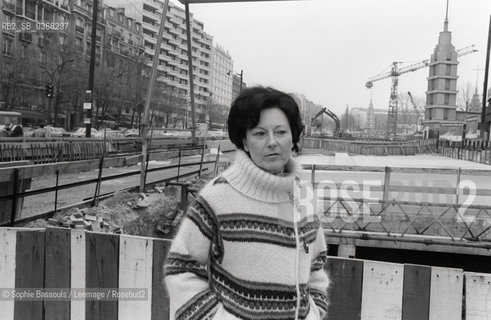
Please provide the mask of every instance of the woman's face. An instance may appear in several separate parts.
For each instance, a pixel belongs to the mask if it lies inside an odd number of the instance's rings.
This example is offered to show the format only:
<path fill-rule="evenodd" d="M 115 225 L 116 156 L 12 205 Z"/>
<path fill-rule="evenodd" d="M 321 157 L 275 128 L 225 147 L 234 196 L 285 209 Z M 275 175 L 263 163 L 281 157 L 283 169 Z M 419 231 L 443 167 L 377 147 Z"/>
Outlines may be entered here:
<path fill-rule="evenodd" d="M 278 173 L 282 171 L 285 165 L 289 161 L 291 154 L 291 150 L 293 146 L 292 133 L 287 117 L 279 108 L 269 108 L 261 111 L 260 115 L 260 119 L 256 127 L 247 130 L 246 137 L 243 142 L 245 151 L 249 152 L 252 161 L 260 168 L 271 173 Z"/>

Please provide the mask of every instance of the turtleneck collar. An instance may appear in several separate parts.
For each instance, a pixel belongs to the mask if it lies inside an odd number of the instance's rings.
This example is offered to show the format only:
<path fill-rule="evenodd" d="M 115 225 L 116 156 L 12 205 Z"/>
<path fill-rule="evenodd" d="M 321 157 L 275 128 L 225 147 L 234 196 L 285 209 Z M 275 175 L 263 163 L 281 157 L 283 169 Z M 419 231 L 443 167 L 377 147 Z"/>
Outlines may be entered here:
<path fill-rule="evenodd" d="M 222 175 L 234 188 L 245 195 L 258 200 L 268 202 L 276 202 L 274 203 L 289 201 L 293 191 L 294 181 L 295 177 L 300 175 L 300 170 L 298 164 L 292 159 L 288 160 L 283 174 L 277 175 L 272 174 L 258 167 L 250 158 L 247 153 L 242 150 L 237 150 L 234 163 Z"/>

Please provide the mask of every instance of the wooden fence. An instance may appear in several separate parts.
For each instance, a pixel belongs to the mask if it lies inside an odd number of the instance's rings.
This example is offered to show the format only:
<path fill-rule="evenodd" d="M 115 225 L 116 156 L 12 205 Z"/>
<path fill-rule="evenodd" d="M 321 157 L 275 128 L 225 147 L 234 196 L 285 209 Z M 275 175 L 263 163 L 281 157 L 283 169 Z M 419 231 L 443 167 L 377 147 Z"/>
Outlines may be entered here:
<path fill-rule="evenodd" d="M 309 149 L 318 149 L 324 152 L 346 152 L 354 154 L 367 155 L 376 155 L 380 156 L 389 155 L 411 155 L 436 152 L 436 144 L 437 140 L 421 140 L 401 141 L 391 142 L 352 140 L 326 139 L 314 138 L 302 138 L 300 144 L 302 148 Z"/>
<path fill-rule="evenodd" d="M 45 138 L 9 138 L 0 140 L 0 162 L 21 161 L 26 160 L 31 161 L 36 164 L 70 161 L 79 161 L 95 159 L 99 159 L 103 156 L 141 151 L 141 140 L 134 138 L 125 138 L 109 139 L 105 141 L 98 139 L 83 139 L 66 138 L 57 140 Z M 149 146 L 150 150 L 186 148 L 194 148 L 206 145 L 210 148 L 217 148 L 220 144 L 223 152 L 230 151 L 236 148 L 228 139 L 218 139 L 208 140 L 198 139 L 198 144 L 193 146 L 190 139 L 164 138 L 158 137 L 153 138 Z"/>
<path fill-rule="evenodd" d="M 99 233 L 58 228 L 49 228 L 44 230 L 0 228 L 0 292 L 0 318 L 5 320 L 78 319 L 82 320 L 169 319 L 168 295 L 163 282 L 163 263 L 171 241 L 160 239 Z M 459 320 L 477 320 L 490 319 L 491 301 L 491 274 L 465 272 L 460 269 L 370 261 L 329 257 L 325 270 L 330 274 L 331 285 L 328 291 L 330 306 L 326 319 L 332 320 L 407 319 L 428 320 L 432 319 Z M 42 292 L 75 292 L 71 299 L 12 299 L 13 289 L 18 297 L 28 288 L 37 288 Z M 142 299 L 113 298 L 112 289 L 144 294 Z M 83 291 L 102 293 L 102 299 L 80 297 Z"/>
<path fill-rule="evenodd" d="M 475 140 L 465 140 L 463 144 L 460 141 L 456 142 L 452 141 L 440 140 L 438 143 L 438 152 L 444 155 L 449 157 L 491 165 L 491 141 Z"/>
<path fill-rule="evenodd" d="M 104 140 L 96 139 L 80 139 L 68 138 L 55 140 L 39 138 L 35 139 L 33 138 L 17 139 L 11 138 L 12 141 L 5 139 L 0 142 L 0 162 L 5 161 L 12 161 L 29 160 L 36 164 L 69 161 L 75 161 L 95 159 L 113 154 L 133 152 L 137 152 L 141 151 L 141 140 L 134 138 L 121 138 Z M 152 140 L 150 147 L 152 150 L 159 149 L 182 148 L 193 146 L 190 139 L 156 138 Z M 203 139 L 199 140 L 198 146 L 203 145 Z"/>

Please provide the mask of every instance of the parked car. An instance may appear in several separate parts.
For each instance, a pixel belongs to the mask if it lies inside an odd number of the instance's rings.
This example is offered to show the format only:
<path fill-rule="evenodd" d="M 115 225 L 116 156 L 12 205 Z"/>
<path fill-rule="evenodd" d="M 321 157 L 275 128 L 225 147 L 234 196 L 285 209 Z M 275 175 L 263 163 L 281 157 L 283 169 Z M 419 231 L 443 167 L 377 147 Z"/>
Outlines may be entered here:
<path fill-rule="evenodd" d="M 85 137 L 86 135 L 86 129 L 85 127 L 81 127 L 75 130 L 75 131 L 71 133 L 71 136 L 76 137 Z M 95 137 L 93 136 L 98 132 L 97 129 L 93 128 L 91 128 L 91 137 Z"/>
<path fill-rule="evenodd" d="M 114 130 L 102 130 L 104 129 L 100 130 L 95 134 L 93 136 L 94 138 L 99 139 L 104 139 L 105 136 L 106 138 L 107 139 L 120 138 L 124 138 L 125 136 L 123 132 L 122 131 Z"/>
<path fill-rule="evenodd" d="M 45 127 L 46 131 L 46 137 L 69 137 L 72 135 L 64 129 L 65 128 L 57 127 L 47 126 Z"/>
<path fill-rule="evenodd" d="M 137 129 L 127 129 L 123 130 L 123 133 L 125 137 L 138 137 L 139 135 L 139 130 Z"/>

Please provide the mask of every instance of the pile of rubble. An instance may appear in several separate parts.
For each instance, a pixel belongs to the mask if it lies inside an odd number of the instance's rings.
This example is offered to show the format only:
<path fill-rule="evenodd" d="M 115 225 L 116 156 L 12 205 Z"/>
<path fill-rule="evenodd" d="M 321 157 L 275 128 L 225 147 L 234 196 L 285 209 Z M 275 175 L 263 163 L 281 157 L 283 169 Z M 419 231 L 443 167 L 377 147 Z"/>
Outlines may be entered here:
<path fill-rule="evenodd" d="M 47 221 L 42 219 L 35 220 L 25 226 L 41 228 L 51 226 L 85 230 L 97 232 L 116 233 L 163 238 L 171 238 L 176 230 L 184 214 L 184 209 L 181 203 L 181 187 L 173 185 L 167 186 L 157 186 L 145 193 L 133 193 L 125 191 L 116 192 L 112 197 L 100 202 L 98 206 L 87 208 L 72 208 L 59 212 Z M 210 174 L 194 180 L 183 183 L 195 194 L 214 176 Z M 192 195 L 188 199 L 192 201 Z"/>

